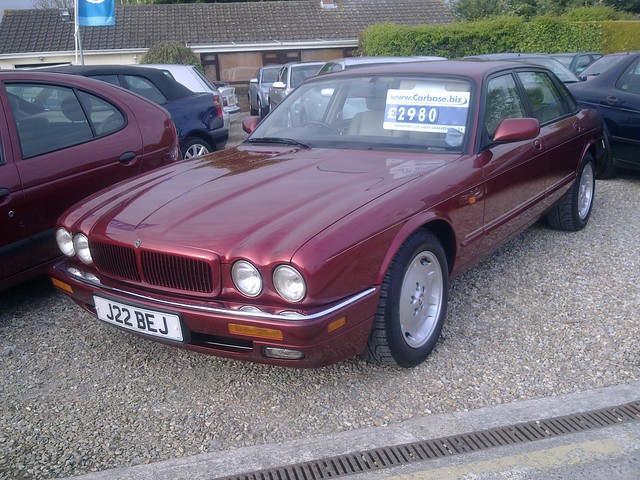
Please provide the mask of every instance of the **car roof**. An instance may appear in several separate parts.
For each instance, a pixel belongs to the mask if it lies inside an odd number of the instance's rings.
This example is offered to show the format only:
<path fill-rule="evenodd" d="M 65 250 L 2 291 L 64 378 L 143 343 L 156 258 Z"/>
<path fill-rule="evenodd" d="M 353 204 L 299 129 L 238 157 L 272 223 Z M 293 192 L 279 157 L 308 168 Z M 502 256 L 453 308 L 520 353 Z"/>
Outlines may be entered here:
<path fill-rule="evenodd" d="M 291 66 L 304 66 L 323 65 L 327 62 L 321 61 L 310 61 L 308 62 L 289 62 L 283 65 L 280 65 L 281 69 L 282 67 Z"/>
<path fill-rule="evenodd" d="M 346 57 L 327 61 L 326 63 L 339 64 L 346 66 L 371 64 L 386 63 L 395 63 L 434 60 L 444 60 L 444 57 L 428 56 L 364 56 L 362 57 Z"/>
<path fill-rule="evenodd" d="M 312 78 L 308 81 L 320 81 L 330 75 L 335 76 L 383 75 L 396 74 L 425 74 L 446 75 L 471 78 L 479 82 L 486 76 L 494 72 L 516 68 L 529 68 L 542 69 L 546 68 L 538 65 L 528 65 L 522 62 L 512 61 L 490 61 L 456 60 L 436 60 L 434 61 L 422 61 L 387 64 L 377 64 L 370 66 L 365 66 L 354 69 L 349 69 Z"/>
<path fill-rule="evenodd" d="M 86 76 L 111 75 L 124 75 L 141 76 L 150 80 L 160 89 L 167 100 L 174 100 L 194 95 L 192 91 L 164 73 L 159 69 L 140 66 L 120 65 L 107 65 L 85 66 L 65 65 L 67 66 L 49 67 L 43 70 L 62 73 Z"/>
<path fill-rule="evenodd" d="M 499 53 L 485 54 L 466 56 L 462 58 L 467 59 L 473 59 L 496 60 L 501 60 L 517 58 L 547 58 L 550 56 L 548 54 L 536 53 L 528 53 L 508 52 L 503 53 Z"/>

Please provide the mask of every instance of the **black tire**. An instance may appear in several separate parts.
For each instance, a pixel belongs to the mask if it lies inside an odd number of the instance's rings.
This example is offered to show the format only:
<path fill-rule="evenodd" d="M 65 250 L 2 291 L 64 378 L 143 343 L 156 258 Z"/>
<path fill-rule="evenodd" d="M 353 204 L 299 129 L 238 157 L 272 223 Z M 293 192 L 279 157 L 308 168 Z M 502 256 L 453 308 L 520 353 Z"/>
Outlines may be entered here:
<path fill-rule="evenodd" d="M 193 158 L 199 156 L 205 155 L 214 151 L 208 142 L 196 137 L 192 137 L 187 139 L 181 147 L 182 156 L 185 159 Z"/>
<path fill-rule="evenodd" d="M 258 102 L 258 115 L 261 119 L 263 118 L 269 113 L 270 109 L 268 106 L 263 106 L 261 102 L 259 100 Z"/>
<path fill-rule="evenodd" d="M 613 154 L 611 146 L 611 141 L 610 134 L 605 124 L 603 136 L 604 144 L 604 155 L 602 163 L 599 167 L 596 176 L 597 179 L 609 179 L 615 177 L 619 171 L 613 162 Z"/>
<path fill-rule="evenodd" d="M 252 105 L 250 98 L 249 97 L 250 115 L 252 116 L 259 115 L 259 113 L 258 109 L 254 108 Z M 257 103 L 258 107 L 260 106 L 260 102 L 258 98 Z"/>
<path fill-rule="evenodd" d="M 365 350 L 361 356 L 367 360 L 376 363 L 406 368 L 415 367 L 424 361 L 434 348 L 440 335 L 446 314 L 448 298 L 448 265 L 444 250 L 439 240 L 430 231 L 420 230 L 413 233 L 404 243 L 396 254 L 383 280 L 377 309 L 371 333 Z M 432 302 L 425 302 L 430 295 Z"/>
<path fill-rule="evenodd" d="M 591 156 L 587 154 L 582 163 L 578 174 L 572 186 L 563 196 L 558 203 L 547 215 L 548 222 L 551 227 L 558 230 L 571 231 L 579 231 L 585 227 L 590 217 L 595 193 L 595 181 L 594 162 Z"/>

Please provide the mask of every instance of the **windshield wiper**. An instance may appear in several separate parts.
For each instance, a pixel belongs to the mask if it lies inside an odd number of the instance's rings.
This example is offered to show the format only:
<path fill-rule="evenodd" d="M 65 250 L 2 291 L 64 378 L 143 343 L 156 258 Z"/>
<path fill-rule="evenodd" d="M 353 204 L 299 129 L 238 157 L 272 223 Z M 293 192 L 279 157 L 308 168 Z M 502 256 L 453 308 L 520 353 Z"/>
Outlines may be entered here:
<path fill-rule="evenodd" d="M 268 137 L 259 137 L 257 138 L 250 138 L 245 141 L 248 143 L 255 143 L 276 144 L 291 145 L 296 146 L 307 149 L 312 148 L 308 145 L 293 139 L 288 138 Z"/>

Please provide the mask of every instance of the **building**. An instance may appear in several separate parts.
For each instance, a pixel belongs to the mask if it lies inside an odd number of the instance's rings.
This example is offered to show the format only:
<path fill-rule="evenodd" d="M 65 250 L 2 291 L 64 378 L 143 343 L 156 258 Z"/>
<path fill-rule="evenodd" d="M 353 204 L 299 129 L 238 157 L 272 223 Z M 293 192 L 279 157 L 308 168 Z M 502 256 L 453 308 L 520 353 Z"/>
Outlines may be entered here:
<path fill-rule="evenodd" d="M 163 5 L 117 6 L 115 27 L 80 27 L 84 64 L 135 64 L 150 47 L 162 41 L 174 41 L 188 46 L 199 55 L 208 78 L 238 84 L 246 83 L 259 66 L 294 61 L 316 61 L 351 56 L 358 46 L 358 37 L 361 31 L 372 24 L 391 23 L 406 25 L 451 23 L 453 18 L 443 0 L 297 0 L 288 1 Z M 75 45 L 73 11 L 32 9 L 28 10 L 6 10 L 0 26 L 0 68 L 19 68 L 74 63 L 77 53 Z"/>

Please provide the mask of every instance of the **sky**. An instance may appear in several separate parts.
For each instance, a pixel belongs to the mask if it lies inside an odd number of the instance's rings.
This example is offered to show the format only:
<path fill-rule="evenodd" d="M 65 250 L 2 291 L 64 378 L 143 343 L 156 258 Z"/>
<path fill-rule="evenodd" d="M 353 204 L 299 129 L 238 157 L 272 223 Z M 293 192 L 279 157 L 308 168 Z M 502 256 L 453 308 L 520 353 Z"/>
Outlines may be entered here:
<path fill-rule="evenodd" d="M 0 19 L 5 9 L 26 9 L 33 8 L 31 0 L 0 0 Z"/>

